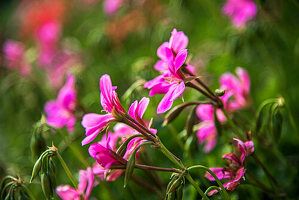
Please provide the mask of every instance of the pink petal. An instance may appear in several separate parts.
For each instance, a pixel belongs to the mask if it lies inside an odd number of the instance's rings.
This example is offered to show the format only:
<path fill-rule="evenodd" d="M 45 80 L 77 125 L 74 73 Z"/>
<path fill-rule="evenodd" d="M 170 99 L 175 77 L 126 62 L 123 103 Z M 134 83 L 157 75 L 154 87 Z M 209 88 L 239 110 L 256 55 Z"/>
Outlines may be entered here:
<path fill-rule="evenodd" d="M 67 185 L 61 185 L 56 188 L 56 192 L 59 197 L 64 200 L 80 200 L 80 194 L 74 189 Z"/>
<path fill-rule="evenodd" d="M 247 72 L 243 68 L 239 67 L 236 70 L 236 72 L 241 82 L 243 90 L 245 94 L 248 94 L 250 89 L 250 78 Z"/>
<path fill-rule="evenodd" d="M 159 62 L 158 60 L 154 66 L 154 70 L 155 69 L 160 72 L 163 72 L 168 70 L 167 64 L 168 63 L 162 60 L 159 60 Z"/>
<path fill-rule="evenodd" d="M 150 100 L 148 99 L 150 98 L 143 97 L 140 101 L 137 108 L 137 112 L 138 116 L 142 119 L 144 113 L 147 108 L 148 105 Z"/>
<path fill-rule="evenodd" d="M 163 44 L 159 46 L 157 50 L 157 54 L 159 58 L 165 61 L 165 59 L 166 61 L 168 57 L 166 52 L 165 49 L 166 48 L 168 48 L 169 44 L 168 42 L 164 42 Z"/>
<path fill-rule="evenodd" d="M 214 109 L 212 105 L 208 104 L 203 104 L 199 105 L 196 109 L 196 113 L 199 118 L 204 121 L 209 120 L 209 121 L 213 121 L 213 115 Z"/>
<path fill-rule="evenodd" d="M 187 57 L 188 51 L 187 53 L 187 49 L 183 49 L 179 51 L 179 52 L 175 58 L 174 62 L 175 72 L 177 72 L 177 71 L 185 62 Z"/>
<path fill-rule="evenodd" d="M 176 53 L 177 53 L 181 50 L 186 48 L 188 44 L 188 37 L 181 31 L 178 32 L 176 29 L 173 29 L 169 42 L 169 47 Z"/>

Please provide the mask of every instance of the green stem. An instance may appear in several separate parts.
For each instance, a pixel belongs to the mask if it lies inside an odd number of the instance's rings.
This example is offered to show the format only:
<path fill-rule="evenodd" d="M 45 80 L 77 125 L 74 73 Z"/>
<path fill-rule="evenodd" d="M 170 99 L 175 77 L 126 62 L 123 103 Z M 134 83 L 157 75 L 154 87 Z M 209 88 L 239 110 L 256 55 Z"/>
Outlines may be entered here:
<path fill-rule="evenodd" d="M 240 131 L 240 130 L 235 124 L 230 117 L 224 108 L 222 107 L 221 109 L 223 112 L 225 116 L 226 117 L 229 124 L 233 129 L 236 134 L 237 134 L 239 138 L 243 140 L 245 139 L 243 135 L 242 136 L 242 131 Z"/>
<path fill-rule="evenodd" d="M 252 155 L 252 156 L 261 167 L 267 176 L 270 181 L 274 183 L 276 187 L 281 188 L 277 181 L 268 170 L 264 164 L 262 162 L 257 156 L 254 152 Z"/>
<path fill-rule="evenodd" d="M 198 185 L 193 179 L 190 175 L 191 174 L 187 174 L 186 177 L 188 180 L 193 186 L 202 197 L 204 200 L 209 200 L 209 199 L 206 195 L 200 188 Z"/>
<path fill-rule="evenodd" d="M 75 189 L 77 189 L 77 184 L 75 179 L 74 178 L 67 165 L 57 150 L 56 154 L 57 152 L 57 156 L 62 166 L 68 177 L 72 183 Z"/>
<path fill-rule="evenodd" d="M 184 170 L 184 168 L 183 164 L 179 162 L 175 157 L 174 159 L 174 155 L 165 147 L 161 141 L 159 141 L 161 149 L 161 150 L 164 154 L 167 157 L 175 164 L 181 169 Z M 202 197 L 203 199 L 208 200 L 210 199 L 204 194 L 204 193 L 193 179 L 190 174 L 187 174 L 186 177 L 188 180 L 193 186 Z"/>
<path fill-rule="evenodd" d="M 176 140 L 178 144 L 181 148 L 183 151 L 184 149 L 184 145 L 180 138 L 178 137 L 178 133 L 174 127 L 172 126 L 174 125 L 169 124 L 168 127 L 170 131 L 170 132 L 172 135 Z"/>
<path fill-rule="evenodd" d="M 192 166 L 188 168 L 188 170 L 195 169 L 197 168 L 205 170 L 209 172 L 214 178 L 217 183 L 220 187 L 222 191 L 222 193 L 225 198 L 226 199 L 230 199 L 229 195 L 228 194 L 220 180 L 218 178 L 209 168 L 202 165 L 194 165 L 196 166 Z"/>
<path fill-rule="evenodd" d="M 296 135 L 299 137 L 299 132 L 296 130 L 298 130 L 294 119 L 290 109 L 289 108 L 288 104 L 286 102 L 285 105 L 288 115 L 291 125 L 292 126 L 294 130 Z"/>
<path fill-rule="evenodd" d="M 65 143 L 72 151 L 76 156 L 81 163 L 86 167 L 89 167 L 89 165 L 87 161 L 85 159 L 81 152 L 81 151 L 78 150 L 74 145 L 75 144 L 70 143 L 67 139 L 65 135 L 63 134 L 61 130 L 56 129 L 56 133 L 57 131 L 63 139 Z"/>
<path fill-rule="evenodd" d="M 36 200 L 36 199 L 31 191 L 32 190 L 28 190 L 30 189 L 24 184 L 22 184 L 22 187 L 25 189 L 31 200 Z"/>

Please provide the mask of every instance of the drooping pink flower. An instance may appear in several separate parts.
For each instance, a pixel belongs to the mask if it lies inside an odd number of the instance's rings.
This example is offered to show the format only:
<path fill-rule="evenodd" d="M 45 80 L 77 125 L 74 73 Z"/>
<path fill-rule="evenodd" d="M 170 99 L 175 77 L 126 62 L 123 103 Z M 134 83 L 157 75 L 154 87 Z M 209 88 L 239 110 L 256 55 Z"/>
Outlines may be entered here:
<path fill-rule="evenodd" d="M 86 138 L 80 144 L 85 145 L 91 142 L 97 136 L 99 132 L 105 128 L 110 122 L 117 121 L 115 117 L 115 113 L 123 113 L 125 112 L 123 108 L 120 103 L 120 102 L 115 91 L 116 87 L 111 85 L 113 84 L 112 83 L 109 75 L 105 74 L 100 79 L 100 86 L 101 96 L 100 94 L 102 108 L 108 113 L 103 115 L 93 113 L 89 113 L 83 116 L 82 122 L 82 126 L 85 128 L 86 132 Z"/>
<path fill-rule="evenodd" d="M 248 105 L 248 101 L 250 86 L 250 79 L 248 74 L 243 68 L 237 67 L 236 72 L 238 76 L 238 78 L 234 76 L 234 75 L 230 73 L 226 73 L 221 76 L 220 79 L 221 89 L 225 89 L 226 91 L 230 91 L 233 93 L 233 97 L 228 103 L 228 109 L 232 111 L 238 110 L 243 108 L 247 106 Z"/>
<path fill-rule="evenodd" d="M 93 170 L 92 168 L 88 167 L 87 170 L 79 170 L 79 180 L 78 189 L 75 189 L 71 187 L 68 185 L 61 185 L 56 188 L 56 192 L 58 196 L 64 200 L 78 200 L 82 199 L 80 197 L 83 193 L 84 195 L 84 199 L 87 200 L 88 200 L 92 189 L 95 183 L 95 180 Z"/>
<path fill-rule="evenodd" d="M 69 131 L 71 132 L 74 130 L 74 126 L 76 121 L 76 116 L 75 118 L 74 112 L 76 104 L 75 78 L 72 74 L 67 79 L 66 83 L 59 92 L 56 100 L 53 100 L 46 103 L 45 107 L 46 119 L 48 124 L 55 127 L 60 128 L 64 126 L 66 126 Z"/>
<path fill-rule="evenodd" d="M 254 152 L 254 145 L 252 141 L 251 140 L 246 142 L 244 142 L 238 139 L 234 138 L 234 144 L 236 148 L 236 152 L 229 153 L 222 156 L 222 158 L 227 160 L 228 162 L 228 167 L 222 168 L 210 168 L 211 171 L 216 175 L 218 179 L 222 180 L 223 179 L 227 179 L 228 181 L 222 185 L 229 191 L 234 191 L 239 184 L 245 172 L 244 162 L 247 157 Z M 208 172 L 204 176 L 211 181 L 215 181 L 214 177 Z M 218 192 L 217 190 L 213 190 L 208 193 L 209 197 L 210 196 L 217 193 Z"/>
<path fill-rule="evenodd" d="M 111 15 L 115 14 L 118 10 L 122 3 L 122 0 L 104 0 L 103 4 L 104 10 L 107 15 Z"/>
<path fill-rule="evenodd" d="M 246 22 L 249 20 L 254 18 L 257 12 L 257 7 L 253 0 L 227 0 L 227 1 L 223 7 L 222 10 L 223 14 L 224 14 L 230 17 L 233 24 L 236 28 L 243 28 L 246 26 Z"/>
<path fill-rule="evenodd" d="M 22 75 L 27 75 L 30 73 L 31 69 L 31 67 L 27 61 L 24 54 L 25 54 L 25 49 L 24 45 L 20 42 L 19 42 L 12 40 L 7 40 L 4 44 L 3 51 L 6 61 L 6 63 L 8 67 L 17 69 Z"/>

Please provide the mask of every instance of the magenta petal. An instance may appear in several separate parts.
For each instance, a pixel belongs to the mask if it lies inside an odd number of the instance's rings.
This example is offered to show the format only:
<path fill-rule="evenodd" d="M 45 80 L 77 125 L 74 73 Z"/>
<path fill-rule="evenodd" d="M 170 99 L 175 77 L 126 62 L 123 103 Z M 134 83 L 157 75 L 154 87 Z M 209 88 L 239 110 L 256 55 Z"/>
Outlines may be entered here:
<path fill-rule="evenodd" d="M 172 101 L 176 99 L 183 94 L 184 90 L 185 90 L 185 86 L 184 82 L 179 83 L 181 84 L 176 85 L 176 86 L 173 92 L 172 96 L 170 100 Z"/>
<path fill-rule="evenodd" d="M 241 82 L 243 90 L 245 94 L 249 93 L 250 87 L 250 79 L 248 73 L 243 68 L 239 67 L 236 70 L 236 72 Z"/>
<path fill-rule="evenodd" d="M 224 179 L 224 171 L 223 173 L 224 168 L 209 168 L 217 177 L 219 180 Z M 215 178 L 208 172 L 206 172 L 205 177 L 206 178 L 210 180 L 211 181 L 215 181 Z"/>
<path fill-rule="evenodd" d="M 165 48 L 168 48 L 169 44 L 168 42 L 164 42 L 163 44 L 158 47 L 157 52 L 158 57 L 163 60 L 167 60 L 167 53 L 165 52 Z"/>
<path fill-rule="evenodd" d="M 173 29 L 169 42 L 169 46 L 173 51 L 177 53 L 181 50 L 186 48 L 188 44 L 188 37 L 181 31 L 178 32 L 176 29 Z"/>
<path fill-rule="evenodd" d="M 154 70 L 155 69 L 160 72 L 163 72 L 168 70 L 167 64 L 168 63 L 162 60 L 159 60 L 159 62 L 158 60 L 154 66 Z"/>
<path fill-rule="evenodd" d="M 197 105 L 196 112 L 197 116 L 202 120 L 204 121 L 209 120 L 209 121 L 213 121 L 213 111 L 214 109 L 212 105 L 208 104 L 202 104 L 198 106 Z"/>
<path fill-rule="evenodd" d="M 138 116 L 142 119 L 144 113 L 147 108 L 148 105 L 150 100 L 148 99 L 150 98 L 143 97 L 140 101 L 137 108 L 137 112 Z"/>
<path fill-rule="evenodd" d="M 187 53 L 187 49 L 183 49 L 180 51 L 179 52 L 175 58 L 174 62 L 175 72 L 177 72 L 177 71 L 185 62 L 187 57 L 188 51 Z"/>
<path fill-rule="evenodd" d="M 136 120 L 136 116 L 135 118 L 136 114 L 136 110 L 138 105 L 138 101 L 136 99 L 131 105 L 129 109 L 128 114 Z"/>
<path fill-rule="evenodd" d="M 232 180 L 228 182 L 223 185 L 226 189 L 230 191 L 234 191 L 236 188 L 240 183 L 241 179 L 245 173 L 245 169 L 244 168 L 240 168 L 236 173 L 236 174 L 233 180 Z"/>
<path fill-rule="evenodd" d="M 159 104 L 157 109 L 157 113 L 160 114 L 165 112 L 170 109 L 173 103 L 173 101 L 171 101 L 172 95 L 173 92 L 175 88 L 171 86 L 168 91 L 162 99 Z"/>
<path fill-rule="evenodd" d="M 80 194 L 74 189 L 67 185 L 61 185 L 56 188 L 56 192 L 59 197 L 64 200 L 80 200 Z"/>

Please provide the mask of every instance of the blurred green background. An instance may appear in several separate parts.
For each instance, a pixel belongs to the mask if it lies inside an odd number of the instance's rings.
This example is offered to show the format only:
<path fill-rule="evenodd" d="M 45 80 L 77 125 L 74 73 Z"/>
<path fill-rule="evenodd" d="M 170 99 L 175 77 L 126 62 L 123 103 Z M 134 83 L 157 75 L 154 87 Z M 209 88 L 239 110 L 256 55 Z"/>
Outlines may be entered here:
<path fill-rule="evenodd" d="M 77 73 L 77 85 L 79 102 L 91 112 L 101 113 L 98 80 L 103 73 L 110 74 L 113 84 L 118 86 L 117 92 L 121 98 L 132 83 L 139 79 L 150 80 L 158 74 L 152 68 L 157 59 L 156 52 L 159 45 L 168 40 L 173 27 L 183 31 L 189 38 L 188 52 L 191 59 L 190 63 L 197 67 L 198 74 L 205 78 L 214 90 L 218 87 L 218 79 L 225 71 L 234 73 L 235 67 L 240 66 L 248 70 L 251 78 L 251 91 L 253 110 L 257 109 L 261 102 L 268 98 L 283 96 L 290 109 L 296 124 L 299 119 L 299 80 L 299 0 L 255 0 L 259 10 L 257 16 L 247 24 L 247 28 L 243 30 L 235 29 L 228 18 L 220 12 L 225 1 L 215 0 L 169 0 L 149 0 L 142 4 L 135 1 L 123 5 L 114 17 L 108 17 L 104 14 L 101 1 L 89 6 L 82 6 L 82 2 L 72 1 L 63 24 L 63 35 L 60 42 L 70 44 L 72 48 L 79 51 L 83 70 Z M 23 78 L 16 72 L 5 67 L 1 52 L 0 83 L 0 178 L 8 174 L 15 175 L 20 174 L 25 180 L 29 179 L 33 164 L 29 145 L 33 124 L 39 120 L 46 101 L 56 98 L 57 92 L 49 86 L 42 71 L 35 70 L 30 78 Z M 256 151 L 280 182 L 290 199 L 296 199 L 299 194 L 298 180 L 299 154 L 298 138 L 291 126 L 287 113 L 284 112 L 283 134 L 277 146 L 281 153 L 275 153 L 256 142 Z M 102 183 L 94 189 L 92 194 L 100 199 L 110 199 L 107 187 L 119 199 L 156 199 L 154 195 L 132 182 L 127 189 L 123 189 L 123 177 L 112 183 Z M 0 18 L 0 41 L 2 45 L 6 39 L 19 40 L 19 23 L 14 14 L 18 7 L 20 1 L 1 1 Z M 154 112 L 161 96 L 153 97 L 146 115 L 147 120 L 154 116 L 154 127 L 158 129 L 162 140 L 178 157 L 185 158 L 167 128 L 161 128 L 163 118 Z M 193 155 L 196 162 L 211 167 L 224 165 L 220 155 L 231 150 L 220 137 L 217 148 L 206 155 L 198 145 Z M 247 184 L 243 184 L 231 195 L 236 199 L 273 199 L 271 195 Z M 67 147 L 62 154 L 75 176 L 79 170 L 85 168 Z M 126 108 L 133 100 L 148 96 L 148 91 L 139 88 L 127 99 L 121 99 Z M 74 145 L 79 146 L 85 134 L 78 117 L 75 132 L 72 137 Z M 158 151 L 149 150 L 153 161 L 157 166 L 171 166 Z M 173 124 L 178 132 L 183 131 L 188 112 L 184 112 Z M 48 146 L 53 141 L 56 146 L 63 145 L 60 135 L 46 134 Z M 255 168 L 256 164 L 249 159 L 248 164 L 262 181 L 268 182 L 261 170 Z M 185 190 L 184 199 L 199 199 L 193 189 L 188 186 Z M 59 169 L 57 184 L 70 184 L 62 169 Z M 43 198 L 38 181 L 30 187 L 38 197 Z M 245 110 L 242 114 L 250 121 L 255 121 L 255 115 Z M 92 163 L 87 151 L 89 145 L 81 147 L 83 155 Z M 185 101 L 195 98 L 189 91 L 184 94 Z M 35 48 L 31 39 L 24 42 L 28 48 Z M 276 158 L 278 154 L 287 161 L 285 165 Z M 170 174 L 161 174 L 166 185 Z M 200 177 L 198 172 L 194 172 L 195 176 Z M 139 170 L 137 174 L 144 176 Z M 182 102 L 176 99 L 176 104 Z M 202 184 L 201 179 L 196 179 Z"/>

